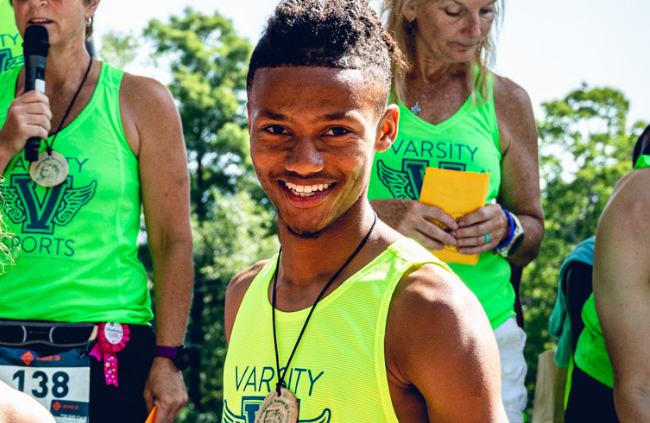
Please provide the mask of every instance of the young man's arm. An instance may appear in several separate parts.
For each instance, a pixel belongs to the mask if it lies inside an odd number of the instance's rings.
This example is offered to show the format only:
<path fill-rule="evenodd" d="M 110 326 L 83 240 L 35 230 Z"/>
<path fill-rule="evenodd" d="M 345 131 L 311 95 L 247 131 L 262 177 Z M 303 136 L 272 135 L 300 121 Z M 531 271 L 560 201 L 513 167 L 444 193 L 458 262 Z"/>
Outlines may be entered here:
<path fill-rule="evenodd" d="M 599 222 L 595 247 L 593 284 L 596 307 L 607 348 L 614 370 L 614 395 L 617 414 L 621 422 L 635 422 L 650 421 L 650 337 L 648 333 L 650 321 L 650 222 L 648 215 L 650 208 L 650 169 L 641 169 L 628 174 L 618 184 Z"/>
<path fill-rule="evenodd" d="M 419 391 L 425 401 L 429 421 L 440 423 L 486 423 L 507 422 L 500 395 L 500 365 L 497 344 L 487 317 L 477 299 L 457 277 L 435 265 L 425 265 L 402 280 L 397 288 L 391 304 L 386 333 L 386 356 L 388 372 L 403 386 L 410 385 Z M 393 401 L 396 411 L 401 409 L 394 396 Z M 398 413 L 399 419 L 414 419 Z"/>

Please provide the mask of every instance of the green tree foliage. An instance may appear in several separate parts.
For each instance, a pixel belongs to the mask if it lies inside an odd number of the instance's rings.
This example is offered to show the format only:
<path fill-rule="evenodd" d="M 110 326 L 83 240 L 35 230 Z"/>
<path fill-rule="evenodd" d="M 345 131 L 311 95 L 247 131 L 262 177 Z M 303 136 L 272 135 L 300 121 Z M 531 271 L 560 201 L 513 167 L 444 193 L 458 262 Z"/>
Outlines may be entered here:
<path fill-rule="evenodd" d="M 629 131 L 626 120 L 629 104 L 622 92 L 609 88 L 589 88 L 584 84 L 578 89 L 571 92 L 563 99 L 544 103 L 545 119 L 538 123 L 540 142 L 540 174 L 542 181 L 542 203 L 545 215 L 545 236 L 538 258 L 524 270 L 522 290 L 528 340 L 525 351 L 529 366 L 528 377 L 529 397 L 533 397 L 535 378 L 537 371 L 537 357 L 543 350 L 555 348 L 555 341 L 548 335 L 548 323 L 556 298 L 559 268 L 568 254 L 578 243 L 595 234 L 599 217 L 606 204 L 617 181 L 632 168 L 631 159 L 634 144 L 645 124 L 638 122 Z"/>
<path fill-rule="evenodd" d="M 198 384 L 192 384 L 192 378 L 187 378 L 190 391 L 190 402 L 181 415 L 180 422 L 217 422 L 221 416 L 222 402 L 222 380 L 226 346 L 223 322 L 225 291 L 227 284 L 237 272 L 246 268 L 260 259 L 270 257 L 277 252 L 279 245 L 276 236 L 272 235 L 272 223 L 274 219 L 271 212 L 254 200 L 245 192 L 225 196 L 214 189 L 212 203 L 216 205 L 211 212 L 212 218 L 204 223 L 194 221 L 194 256 L 196 272 L 196 285 L 194 302 L 200 304 L 201 319 L 194 318 L 190 324 L 192 334 L 201 334 L 194 343 L 200 364 L 192 369 L 198 373 Z"/>
<path fill-rule="evenodd" d="M 99 54 L 102 60 L 118 68 L 123 69 L 128 65 L 134 61 L 138 54 L 138 50 L 140 46 L 136 37 L 130 33 L 124 33 L 112 30 L 103 35 Z"/>
<path fill-rule="evenodd" d="M 169 88 L 176 101 L 182 122 L 192 180 L 191 200 L 194 239 L 195 287 L 186 342 L 197 352 L 193 363 L 185 375 L 190 400 L 178 419 L 182 422 L 218 422 L 221 415 L 222 399 L 222 372 L 226 348 L 223 323 L 225 291 L 228 283 L 234 275 L 262 258 L 271 256 L 277 249 L 274 217 L 268 201 L 256 181 L 249 158 L 244 101 L 248 58 L 252 49 L 249 43 L 236 34 L 230 21 L 215 13 L 210 17 L 187 7 L 181 16 L 172 16 L 167 24 L 153 19 L 143 31 L 154 48 L 154 57 L 163 67 L 168 67 L 171 77 Z"/>
<path fill-rule="evenodd" d="M 177 102 L 184 128 L 184 133 L 192 177 L 192 203 L 198 219 L 202 221 L 210 217 L 210 211 L 214 209 L 211 192 L 215 188 L 224 192 L 233 192 L 244 189 L 255 192 L 258 199 L 262 195 L 251 182 L 244 104 L 247 63 L 252 49 L 250 44 L 236 34 L 231 22 L 216 12 L 210 17 L 190 8 L 185 8 L 183 16 L 172 16 L 167 24 L 153 19 L 143 31 L 154 47 L 154 56 L 169 66 L 172 78 L 169 88 Z"/>

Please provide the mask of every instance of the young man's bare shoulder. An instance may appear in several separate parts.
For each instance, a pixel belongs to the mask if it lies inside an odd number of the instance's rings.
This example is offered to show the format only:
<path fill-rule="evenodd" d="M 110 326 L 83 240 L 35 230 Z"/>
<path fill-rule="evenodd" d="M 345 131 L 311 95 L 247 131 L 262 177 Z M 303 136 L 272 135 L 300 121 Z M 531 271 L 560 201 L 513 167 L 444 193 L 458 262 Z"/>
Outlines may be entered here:
<path fill-rule="evenodd" d="M 423 313 L 431 316 L 440 314 L 437 318 L 453 317 L 458 314 L 469 312 L 483 312 L 475 296 L 456 275 L 442 266 L 434 263 L 428 263 L 404 275 L 396 288 L 391 306 L 391 312 L 400 313 L 415 319 Z"/>
<path fill-rule="evenodd" d="M 228 302 L 239 298 L 239 302 L 240 302 L 252 282 L 262 269 L 270 260 L 266 259 L 258 262 L 246 269 L 238 273 L 230 282 L 226 291 L 226 298 Z"/>
<path fill-rule="evenodd" d="M 425 264 L 404 276 L 397 286 L 392 299 L 387 320 L 385 346 L 387 371 L 391 382 L 399 389 L 409 389 L 415 387 L 431 406 L 430 418 L 436 417 L 441 421 L 506 421 L 499 395 L 499 359 L 496 341 L 488 320 L 477 298 L 460 280 L 456 275 L 437 264 Z M 454 408 L 463 403 L 461 414 Z M 455 419 L 449 419 L 449 415 L 456 415 Z"/>
<path fill-rule="evenodd" d="M 469 351 L 474 338 L 494 337 L 486 315 L 477 298 L 456 275 L 437 264 L 426 264 L 405 275 L 396 287 L 390 306 L 387 324 L 387 349 L 391 350 L 391 344 L 402 350 L 399 356 L 415 358 L 425 352 L 431 365 L 435 365 L 435 357 L 447 357 L 454 351 Z M 438 364 L 444 366 L 444 360 Z"/>

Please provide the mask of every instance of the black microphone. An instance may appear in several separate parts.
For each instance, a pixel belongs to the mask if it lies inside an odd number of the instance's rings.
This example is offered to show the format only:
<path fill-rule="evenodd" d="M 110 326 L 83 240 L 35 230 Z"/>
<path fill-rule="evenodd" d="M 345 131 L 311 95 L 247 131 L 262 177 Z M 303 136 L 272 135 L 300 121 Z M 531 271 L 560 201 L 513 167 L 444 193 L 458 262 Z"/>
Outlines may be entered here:
<path fill-rule="evenodd" d="M 37 25 L 31 25 L 26 28 L 23 45 L 25 62 L 25 80 L 24 82 L 25 92 L 36 90 L 45 93 L 45 70 L 46 60 L 49 49 L 49 37 L 45 27 Z M 41 141 L 38 137 L 32 137 L 28 139 L 24 149 L 26 160 L 32 162 L 37 160 Z"/>

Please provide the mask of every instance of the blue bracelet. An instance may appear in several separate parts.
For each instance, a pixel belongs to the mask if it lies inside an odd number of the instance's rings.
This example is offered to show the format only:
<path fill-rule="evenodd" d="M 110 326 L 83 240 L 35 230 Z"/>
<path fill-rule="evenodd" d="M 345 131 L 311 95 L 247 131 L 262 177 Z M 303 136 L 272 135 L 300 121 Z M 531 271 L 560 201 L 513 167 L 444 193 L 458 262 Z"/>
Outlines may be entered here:
<path fill-rule="evenodd" d="M 509 246 L 512 241 L 514 237 L 515 228 L 515 224 L 514 219 L 513 219 L 511 214 L 506 209 L 502 209 L 506 215 L 508 219 L 510 228 L 508 237 L 503 241 L 496 247 L 495 246 L 495 250 L 498 250 L 506 247 Z"/>

